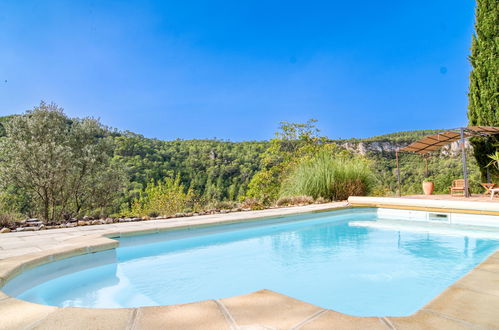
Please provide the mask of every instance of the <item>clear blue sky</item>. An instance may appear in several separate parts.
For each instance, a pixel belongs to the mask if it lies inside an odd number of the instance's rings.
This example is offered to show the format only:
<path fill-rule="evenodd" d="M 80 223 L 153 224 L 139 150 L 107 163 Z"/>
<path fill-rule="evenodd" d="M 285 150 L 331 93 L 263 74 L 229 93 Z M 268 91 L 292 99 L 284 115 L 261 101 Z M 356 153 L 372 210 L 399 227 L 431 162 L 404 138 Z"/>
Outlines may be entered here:
<path fill-rule="evenodd" d="M 469 0 L 368 1 L 310 0 L 194 1 L 182 0 L 152 1 L 45 1 L 0 0 L 0 115 L 20 113 L 44 100 L 57 102 L 71 116 L 98 116 L 104 124 L 163 139 L 219 138 L 237 141 L 270 138 L 281 120 L 304 122 L 309 118 L 316 118 L 323 134 L 336 138 L 365 137 L 403 130 L 455 127 L 466 124 L 468 77 L 470 66 L 467 60 L 474 20 L 474 2 Z"/>

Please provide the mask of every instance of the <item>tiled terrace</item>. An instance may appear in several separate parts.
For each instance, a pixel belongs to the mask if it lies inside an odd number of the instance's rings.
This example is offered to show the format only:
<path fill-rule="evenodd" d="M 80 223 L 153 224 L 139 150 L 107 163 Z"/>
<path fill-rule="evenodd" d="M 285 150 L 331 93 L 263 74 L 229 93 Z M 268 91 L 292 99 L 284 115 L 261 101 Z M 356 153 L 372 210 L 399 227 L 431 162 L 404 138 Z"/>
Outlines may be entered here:
<path fill-rule="evenodd" d="M 488 202 L 486 203 L 499 203 L 499 194 L 495 194 L 492 200 L 490 195 L 477 194 L 473 194 L 469 197 L 465 197 L 461 195 L 455 194 L 457 195 L 443 194 L 436 194 L 434 195 L 406 195 L 401 198 L 410 199 L 415 199 L 438 200 L 462 201 Z"/>

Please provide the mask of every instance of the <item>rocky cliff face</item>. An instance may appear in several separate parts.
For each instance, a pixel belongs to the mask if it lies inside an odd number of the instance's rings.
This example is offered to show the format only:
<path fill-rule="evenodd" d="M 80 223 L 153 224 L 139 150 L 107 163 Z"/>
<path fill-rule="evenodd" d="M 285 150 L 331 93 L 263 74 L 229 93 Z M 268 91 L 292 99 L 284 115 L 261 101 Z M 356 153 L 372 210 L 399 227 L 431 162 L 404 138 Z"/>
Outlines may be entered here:
<path fill-rule="evenodd" d="M 368 141 L 366 142 L 338 142 L 338 145 L 350 151 L 364 155 L 371 153 L 394 153 L 398 149 L 402 148 L 410 144 L 409 142 L 401 142 L 379 141 Z M 457 141 L 441 148 L 440 151 L 441 154 L 447 156 L 458 156 L 460 153 L 460 146 L 458 141 Z M 465 148 L 470 149 L 472 147 L 467 139 L 465 142 Z"/>

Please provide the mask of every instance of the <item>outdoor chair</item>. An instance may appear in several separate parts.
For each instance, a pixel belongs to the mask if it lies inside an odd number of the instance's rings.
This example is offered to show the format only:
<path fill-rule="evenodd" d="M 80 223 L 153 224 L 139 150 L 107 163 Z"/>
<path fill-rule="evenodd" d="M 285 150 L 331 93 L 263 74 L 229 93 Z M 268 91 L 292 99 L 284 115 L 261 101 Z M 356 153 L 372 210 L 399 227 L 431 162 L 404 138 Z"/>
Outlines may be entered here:
<path fill-rule="evenodd" d="M 485 190 L 485 193 L 484 191 L 483 196 L 487 196 L 487 195 L 492 193 L 492 189 L 495 188 L 495 183 L 480 183 L 481 185 Z"/>
<path fill-rule="evenodd" d="M 450 188 L 451 197 L 452 196 L 454 196 L 456 191 L 458 192 L 462 192 L 464 196 L 465 194 L 465 180 L 463 179 L 456 179 L 458 180 L 453 180 L 452 185 Z"/>
<path fill-rule="evenodd" d="M 497 193 L 499 194 L 499 188 L 491 188 L 489 189 L 490 193 L 490 199 L 492 200 L 494 198 L 494 194 Z"/>

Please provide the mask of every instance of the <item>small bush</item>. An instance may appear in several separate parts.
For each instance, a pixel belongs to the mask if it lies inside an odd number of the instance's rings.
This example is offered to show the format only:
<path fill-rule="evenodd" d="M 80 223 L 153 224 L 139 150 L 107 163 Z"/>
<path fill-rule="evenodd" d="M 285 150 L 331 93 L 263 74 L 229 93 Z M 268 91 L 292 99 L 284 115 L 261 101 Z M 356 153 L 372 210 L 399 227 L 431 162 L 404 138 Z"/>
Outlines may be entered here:
<path fill-rule="evenodd" d="M 281 198 L 277 200 L 276 205 L 280 207 L 293 205 L 293 202 L 292 197 L 286 196 L 285 197 L 281 197 Z"/>
<path fill-rule="evenodd" d="M 155 211 L 152 211 L 148 213 L 148 217 L 153 218 L 155 218 L 159 216 L 160 215 L 159 212 Z"/>
<path fill-rule="evenodd" d="M 263 203 L 257 199 L 255 198 L 249 198 L 247 199 L 241 203 L 241 208 L 255 210 L 261 210 L 265 208 Z"/>
<path fill-rule="evenodd" d="M 280 184 L 283 168 L 279 165 L 271 167 L 270 169 L 264 169 L 256 173 L 252 178 L 248 185 L 248 189 L 246 195 L 247 198 L 252 199 L 258 199 L 262 205 L 269 205 L 277 199 L 279 194 L 279 190 Z"/>
<path fill-rule="evenodd" d="M 4 212 L 6 213 L 0 213 L 0 229 L 4 227 L 5 227 L 9 228 L 14 226 L 15 222 L 22 220 L 19 214 L 12 213 L 8 213 Z"/>
<path fill-rule="evenodd" d="M 94 213 L 90 213 L 90 218 L 93 219 L 98 219 L 105 218 L 109 215 L 108 214 L 97 212 L 92 212 Z"/>
<path fill-rule="evenodd" d="M 329 202 L 328 200 L 323 197 L 318 197 L 315 201 L 315 203 L 320 204 L 326 203 Z"/>
<path fill-rule="evenodd" d="M 372 190 L 370 194 L 372 196 L 385 197 L 390 196 L 394 196 L 397 194 L 393 192 L 387 187 L 386 187 L 379 186 L 379 185 L 372 189 Z"/>
<path fill-rule="evenodd" d="M 153 212 L 164 215 L 172 215 L 183 211 L 191 198 L 189 193 L 185 193 L 184 188 L 180 181 L 180 177 L 178 175 L 175 179 L 167 177 L 156 183 L 152 181 L 148 184 L 143 192 L 141 192 L 139 198 L 134 200 L 129 214 L 134 214 L 139 216 L 143 216 Z"/>
<path fill-rule="evenodd" d="M 310 196 L 294 196 L 293 195 L 292 200 L 293 205 L 306 205 L 314 203 L 314 198 Z"/>
<path fill-rule="evenodd" d="M 234 201 L 218 201 L 211 204 L 210 204 L 208 208 L 213 209 L 232 209 L 238 206 L 237 205 Z"/>
<path fill-rule="evenodd" d="M 280 207 L 284 206 L 301 205 L 306 205 L 314 203 L 314 198 L 310 196 L 284 196 L 286 197 L 281 197 L 276 203 L 276 205 Z"/>

